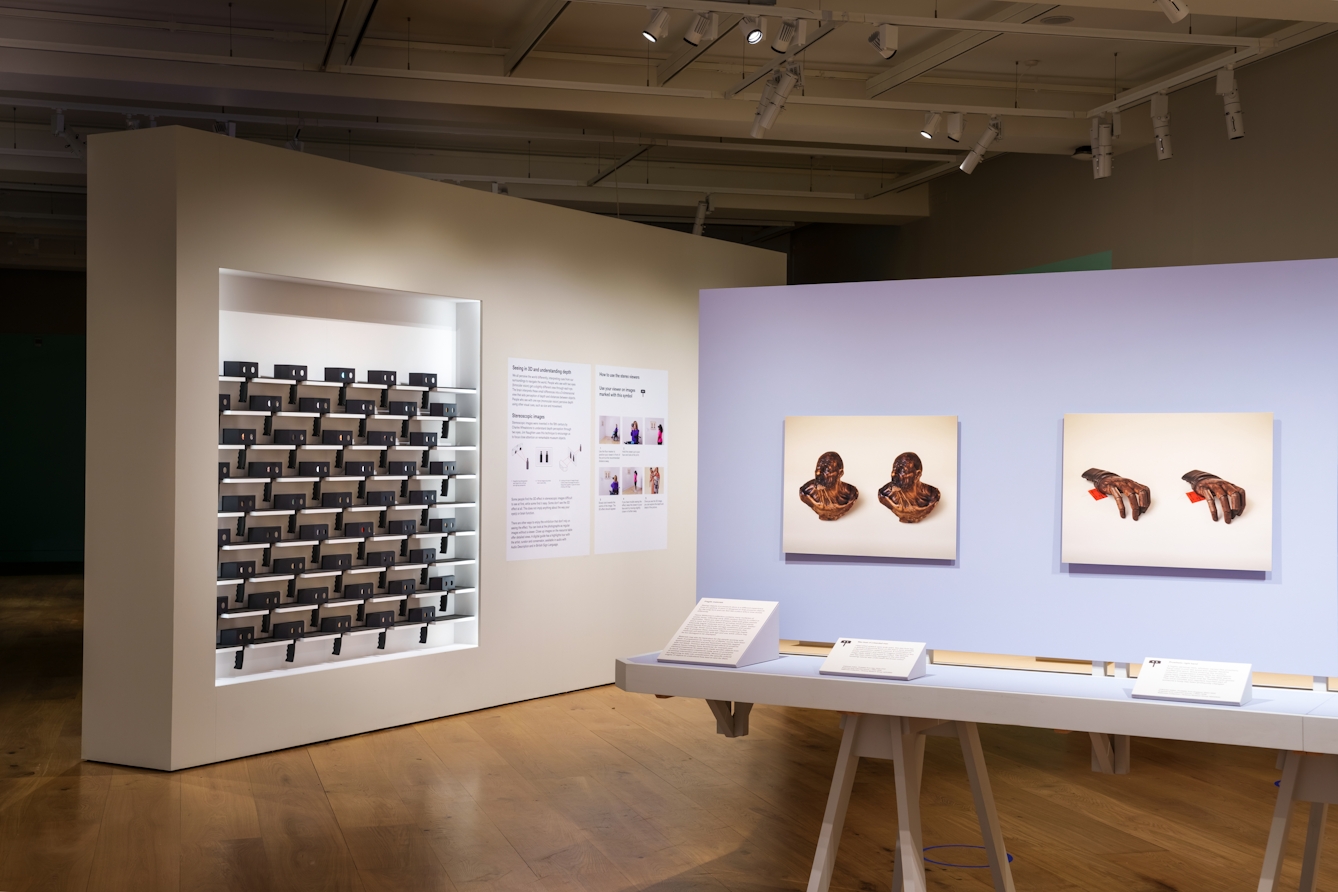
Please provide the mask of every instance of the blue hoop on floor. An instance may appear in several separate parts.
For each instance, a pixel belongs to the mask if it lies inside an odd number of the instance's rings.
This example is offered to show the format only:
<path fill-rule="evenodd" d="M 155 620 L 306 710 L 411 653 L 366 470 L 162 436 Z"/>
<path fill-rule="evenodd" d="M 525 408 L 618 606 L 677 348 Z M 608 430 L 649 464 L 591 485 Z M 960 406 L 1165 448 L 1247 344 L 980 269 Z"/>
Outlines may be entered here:
<path fill-rule="evenodd" d="M 987 869 L 990 865 L 967 865 L 936 861 L 924 855 L 923 860 L 928 863 L 943 867 L 972 869 Z M 928 852 L 935 849 L 950 848 L 967 848 L 984 850 L 985 846 L 962 844 L 941 844 L 926 847 L 921 851 Z M 1011 864 L 1015 858 L 1011 853 L 1007 853 L 1007 861 Z"/>

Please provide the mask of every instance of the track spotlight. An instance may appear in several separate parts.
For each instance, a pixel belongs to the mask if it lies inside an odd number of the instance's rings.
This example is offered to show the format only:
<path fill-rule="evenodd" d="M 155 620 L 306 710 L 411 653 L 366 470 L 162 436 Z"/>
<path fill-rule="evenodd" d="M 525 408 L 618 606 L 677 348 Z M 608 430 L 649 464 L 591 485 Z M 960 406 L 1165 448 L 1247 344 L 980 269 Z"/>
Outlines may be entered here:
<path fill-rule="evenodd" d="M 956 143 L 960 142 L 963 134 L 964 124 L 964 117 L 962 113 L 958 112 L 952 112 L 947 115 L 947 127 L 946 134 L 949 140 Z"/>
<path fill-rule="evenodd" d="M 695 47 L 700 45 L 702 41 L 713 42 L 718 38 L 718 16 L 715 12 L 704 13 L 696 14 L 683 38 L 685 42 Z"/>
<path fill-rule="evenodd" d="M 988 126 L 979 138 L 970 152 L 960 165 L 960 170 L 969 175 L 974 171 L 982 159 L 989 147 L 999 134 L 999 120 L 995 117 L 991 117 Z"/>
<path fill-rule="evenodd" d="M 919 134 L 926 139 L 932 139 L 937 133 L 941 122 L 942 116 L 940 112 L 936 111 L 929 111 L 925 113 L 924 124 Z"/>
<path fill-rule="evenodd" d="M 753 45 L 760 43 L 765 37 L 765 22 L 760 16 L 744 16 L 741 22 L 741 32 L 744 36 L 747 43 Z"/>
<path fill-rule="evenodd" d="M 898 27 L 887 24 L 880 24 L 874 32 L 869 35 L 868 41 L 883 59 L 890 59 L 898 52 Z"/>
<path fill-rule="evenodd" d="M 1151 114 L 1154 132 L 1154 143 L 1158 160 L 1166 160 L 1172 158 L 1173 154 L 1170 130 L 1170 125 L 1168 96 L 1163 93 L 1156 93 L 1151 98 Z"/>
<path fill-rule="evenodd" d="M 1186 4 L 1180 0 L 1155 0 L 1158 6 L 1172 23 L 1177 23 L 1184 19 L 1190 12 Z"/>
<path fill-rule="evenodd" d="M 797 19 L 783 19 L 771 44 L 773 51 L 783 54 L 787 52 L 794 41 L 799 29 Z"/>
<path fill-rule="evenodd" d="M 790 65 L 776 72 L 768 79 L 759 102 L 750 134 L 753 138 L 759 138 L 774 125 L 776 119 L 783 108 L 790 92 L 798 82 L 799 77 L 797 69 Z"/>
<path fill-rule="evenodd" d="M 663 8 L 652 8 L 649 22 L 642 33 L 644 38 L 652 43 L 656 43 L 666 35 L 669 18 L 669 12 Z"/>
<path fill-rule="evenodd" d="M 1090 121 L 1089 137 L 1091 142 L 1092 168 L 1094 180 L 1110 177 L 1112 173 L 1112 126 L 1100 117 L 1092 117 Z"/>
<path fill-rule="evenodd" d="M 1234 76 L 1234 71 L 1228 67 L 1218 71 L 1216 82 L 1216 93 L 1223 97 L 1226 128 L 1229 139 L 1237 139 L 1244 136 L 1243 114 L 1237 85 Z"/>

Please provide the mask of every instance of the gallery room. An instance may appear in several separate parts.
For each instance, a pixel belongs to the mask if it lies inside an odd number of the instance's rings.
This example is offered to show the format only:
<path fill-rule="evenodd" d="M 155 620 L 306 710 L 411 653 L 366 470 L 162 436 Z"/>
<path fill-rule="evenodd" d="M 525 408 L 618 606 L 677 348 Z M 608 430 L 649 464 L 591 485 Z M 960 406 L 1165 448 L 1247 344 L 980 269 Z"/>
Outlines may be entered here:
<path fill-rule="evenodd" d="M 1338 799 L 1338 349 L 1338 7 L 1326 0 L 832 0 L 793 6 L 781 0 L 46 0 L 0 7 L 0 351 L 10 384 L 0 558 L 0 890 L 403 890 L 407 892 L 966 892 L 1338 891 L 1338 840 L 1326 812 Z"/>

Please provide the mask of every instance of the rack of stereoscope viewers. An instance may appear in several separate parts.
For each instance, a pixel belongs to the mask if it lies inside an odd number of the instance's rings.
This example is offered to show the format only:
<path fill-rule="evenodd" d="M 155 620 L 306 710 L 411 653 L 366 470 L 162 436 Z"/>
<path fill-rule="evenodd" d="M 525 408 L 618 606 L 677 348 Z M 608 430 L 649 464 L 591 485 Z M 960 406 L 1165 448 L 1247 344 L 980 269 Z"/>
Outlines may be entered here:
<path fill-rule="evenodd" d="M 452 429 L 478 420 L 457 414 L 458 395 L 478 393 L 470 388 L 438 387 L 435 373 L 410 373 L 402 384 L 396 371 L 371 370 L 358 382 L 353 368 L 325 367 L 323 381 L 309 380 L 306 365 L 275 365 L 273 378 L 259 377 L 258 362 L 227 361 L 219 379 L 218 652 L 235 652 L 234 669 L 241 670 L 247 649 L 284 646 L 286 662 L 294 662 L 298 645 L 328 648 L 326 660 L 341 654 L 346 638 L 376 634 L 378 651 L 386 651 L 388 635 L 400 629 L 418 629 L 417 643 L 426 646 L 432 625 L 474 619 L 474 615 L 448 612 L 455 596 L 476 591 L 456 585 L 457 570 L 477 560 L 453 557 L 452 541 L 478 532 L 457 527 L 457 508 L 476 507 L 476 502 L 459 502 L 458 481 L 477 477 L 461 471 L 461 453 L 477 452 L 477 445 L 455 445 Z M 451 516 L 438 516 L 437 507 L 452 509 Z"/>

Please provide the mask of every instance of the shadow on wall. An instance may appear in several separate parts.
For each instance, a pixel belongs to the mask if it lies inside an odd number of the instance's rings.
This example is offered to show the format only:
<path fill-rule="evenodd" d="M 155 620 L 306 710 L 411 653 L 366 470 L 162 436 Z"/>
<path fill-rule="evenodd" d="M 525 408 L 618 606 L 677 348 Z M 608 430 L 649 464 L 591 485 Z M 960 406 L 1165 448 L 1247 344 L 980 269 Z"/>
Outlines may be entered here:
<path fill-rule="evenodd" d="M 17 394 L 21 410 L 0 415 L 0 466 L 12 472 L 5 484 L 10 504 L 23 507 L 0 515 L 0 573 L 81 572 L 84 541 L 84 472 L 86 368 L 85 274 L 81 271 L 0 269 L 0 372 L 11 393 Z M 126 381 L 127 393 L 133 393 L 134 382 Z"/>
<path fill-rule="evenodd" d="M 896 266 L 899 243 L 902 238 L 902 226 L 875 226 L 860 224 L 813 224 L 794 231 L 790 237 L 789 284 L 823 284 L 827 283 L 892 280 L 906 277 Z M 1106 250 L 1012 271 L 1008 274 L 1109 270 L 1113 268 L 1113 250 Z"/>

